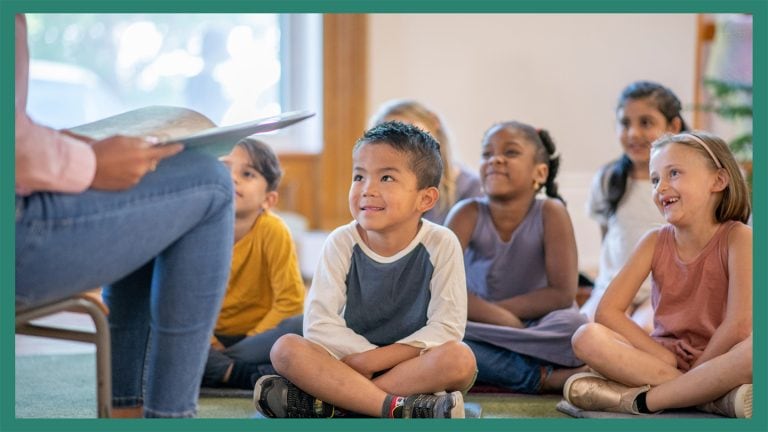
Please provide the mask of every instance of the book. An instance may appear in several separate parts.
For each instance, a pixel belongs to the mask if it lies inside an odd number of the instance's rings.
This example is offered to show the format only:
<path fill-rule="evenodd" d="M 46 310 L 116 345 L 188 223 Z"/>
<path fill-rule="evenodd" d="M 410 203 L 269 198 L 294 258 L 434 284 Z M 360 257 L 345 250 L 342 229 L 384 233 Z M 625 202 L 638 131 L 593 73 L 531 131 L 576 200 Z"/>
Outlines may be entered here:
<path fill-rule="evenodd" d="M 154 136 L 160 139 L 157 145 L 181 143 L 187 148 L 198 148 L 218 155 L 226 153 L 239 141 L 247 136 L 281 129 L 312 117 L 316 114 L 306 110 L 292 111 L 233 125 L 219 126 L 205 116 L 191 109 L 169 106 L 150 106 L 123 113 L 73 128 L 73 132 L 99 140 L 115 135 L 144 136 Z"/>

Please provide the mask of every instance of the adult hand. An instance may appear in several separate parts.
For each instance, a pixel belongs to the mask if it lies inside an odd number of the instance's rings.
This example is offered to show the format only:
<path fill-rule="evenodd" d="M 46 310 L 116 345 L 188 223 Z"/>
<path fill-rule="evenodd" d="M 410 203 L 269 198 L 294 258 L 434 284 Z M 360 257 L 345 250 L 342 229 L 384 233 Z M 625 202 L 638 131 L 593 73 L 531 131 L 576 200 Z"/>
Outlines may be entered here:
<path fill-rule="evenodd" d="M 174 155 L 183 150 L 183 144 L 172 144 L 160 146 L 153 146 L 154 142 L 151 138 L 130 137 L 117 135 L 98 141 L 93 142 L 92 146 L 96 157 L 96 172 L 91 187 L 95 189 L 106 190 L 123 190 L 135 186 L 147 172 L 154 171 L 160 160 Z"/>

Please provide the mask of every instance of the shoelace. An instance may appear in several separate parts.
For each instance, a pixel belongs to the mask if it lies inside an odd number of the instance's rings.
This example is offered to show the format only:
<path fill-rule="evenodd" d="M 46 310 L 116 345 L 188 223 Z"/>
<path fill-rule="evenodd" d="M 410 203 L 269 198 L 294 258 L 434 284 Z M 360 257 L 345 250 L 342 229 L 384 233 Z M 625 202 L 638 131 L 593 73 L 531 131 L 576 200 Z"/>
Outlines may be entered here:
<path fill-rule="evenodd" d="M 291 383 L 286 380 L 287 390 L 287 416 L 290 418 L 324 418 L 333 416 L 333 407 L 327 404 L 304 392 Z"/>
<path fill-rule="evenodd" d="M 417 394 L 419 395 L 412 396 L 406 399 L 404 406 L 403 417 L 406 418 L 434 418 L 434 411 L 440 396 L 437 396 L 429 394 Z"/>

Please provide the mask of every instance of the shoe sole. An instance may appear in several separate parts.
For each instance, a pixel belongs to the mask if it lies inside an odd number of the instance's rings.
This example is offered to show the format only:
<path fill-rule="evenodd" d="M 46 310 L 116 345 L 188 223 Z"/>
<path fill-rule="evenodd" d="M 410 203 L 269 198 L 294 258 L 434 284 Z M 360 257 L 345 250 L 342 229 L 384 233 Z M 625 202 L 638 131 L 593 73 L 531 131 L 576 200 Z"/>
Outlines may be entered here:
<path fill-rule="evenodd" d="M 605 380 L 606 378 L 596 373 L 592 372 L 579 372 L 569 377 L 564 384 L 563 389 L 563 396 L 567 402 L 573 405 L 571 401 L 569 396 L 570 392 L 570 388 L 573 383 L 580 378 L 591 377 L 597 378 Z"/>
<path fill-rule="evenodd" d="M 455 391 L 450 394 L 453 396 L 454 404 L 450 412 L 450 418 L 465 418 L 465 410 L 463 396 L 460 391 Z"/>
<path fill-rule="evenodd" d="M 257 380 L 254 386 L 253 397 L 253 403 L 256 409 L 259 413 L 265 417 L 272 417 L 271 413 L 268 413 L 264 411 L 259 402 L 260 397 L 264 386 L 264 381 L 271 378 L 275 377 L 277 375 L 264 375 Z"/>
<path fill-rule="evenodd" d="M 752 383 L 751 384 L 743 385 L 736 391 L 734 409 L 737 418 L 752 418 L 753 387 Z"/>

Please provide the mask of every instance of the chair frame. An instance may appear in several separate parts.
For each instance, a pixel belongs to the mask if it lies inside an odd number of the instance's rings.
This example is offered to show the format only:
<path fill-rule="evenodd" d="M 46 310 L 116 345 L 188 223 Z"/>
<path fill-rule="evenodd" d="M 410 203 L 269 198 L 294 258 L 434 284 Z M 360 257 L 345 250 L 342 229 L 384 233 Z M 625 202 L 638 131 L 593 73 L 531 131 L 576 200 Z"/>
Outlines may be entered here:
<path fill-rule="evenodd" d="M 112 405 L 111 346 L 109 325 L 103 305 L 98 304 L 95 300 L 77 296 L 44 305 L 16 310 L 15 328 L 17 334 L 92 343 L 96 346 L 96 376 L 97 414 L 99 418 L 110 418 L 112 413 Z M 65 311 L 83 312 L 89 314 L 96 328 L 94 332 L 64 328 L 46 324 L 34 323 L 32 321 L 46 316 Z"/>

